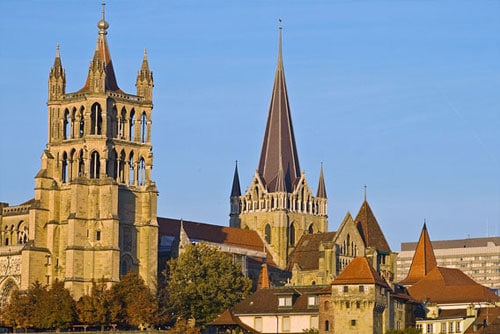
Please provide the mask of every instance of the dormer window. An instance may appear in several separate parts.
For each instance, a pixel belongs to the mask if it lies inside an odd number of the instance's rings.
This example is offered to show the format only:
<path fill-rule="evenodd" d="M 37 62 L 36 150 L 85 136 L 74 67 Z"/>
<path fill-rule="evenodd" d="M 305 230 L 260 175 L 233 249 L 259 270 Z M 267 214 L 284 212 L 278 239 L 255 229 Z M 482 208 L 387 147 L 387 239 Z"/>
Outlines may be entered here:
<path fill-rule="evenodd" d="M 280 296 L 278 299 L 278 307 L 283 308 L 288 308 L 292 307 L 292 296 L 290 295 L 288 296 Z"/>
<path fill-rule="evenodd" d="M 308 296 L 308 306 L 309 308 L 313 307 L 318 307 L 319 305 L 319 297 L 316 295 L 312 295 L 314 296 Z"/>

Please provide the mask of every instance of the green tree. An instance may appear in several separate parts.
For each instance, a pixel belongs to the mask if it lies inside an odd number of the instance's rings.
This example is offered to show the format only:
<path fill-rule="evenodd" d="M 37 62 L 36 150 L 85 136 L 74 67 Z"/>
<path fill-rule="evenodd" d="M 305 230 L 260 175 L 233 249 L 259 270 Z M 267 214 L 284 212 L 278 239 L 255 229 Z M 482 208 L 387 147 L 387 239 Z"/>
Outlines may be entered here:
<path fill-rule="evenodd" d="M 142 278 L 135 272 L 131 271 L 121 278 L 120 282 L 113 286 L 111 290 L 113 298 L 111 303 L 114 303 L 117 317 L 122 323 L 143 328 L 147 327 L 156 323 L 158 310 L 158 305 L 155 297 L 147 286 Z M 121 311 L 117 310 L 121 304 Z"/>
<path fill-rule="evenodd" d="M 11 297 L 8 305 L 4 307 L 3 312 L 4 312 L 3 316 L 7 324 L 16 328 L 45 328 L 46 322 L 45 324 L 46 317 L 50 315 L 51 310 L 45 307 L 44 302 L 47 298 L 47 288 L 37 281 L 25 291 L 14 291 Z"/>
<path fill-rule="evenodd" d="M 249 294 L 252 284 L 251 280 L 243 275 L 239 266 L 233 264 L 231 257 L 216 248 L 205 243 L 189 244 L 178 258 L 169 260 L 166 285 L 169 311 L 176 318 L 189 319 L 194 318 L 199 325 L 203 326 L 212 320 L 219 314 L 243 299 Z"/>
<path fill-rule="evenodd" d="M 49 310 L 48 314 L 45 314 L 43 321 L 41 321 L 42 328 L 50 329 L 54 328 L 58 330 L 69 328 L 76 318 L 75 307 L 75 302 L 68 289 L 65 288 L 63 282 L 56 279 L 50 288 L 46 293 L 46 298 L 41 302 L 41 306 L 46 310 Z"/>
<path fill-rule="evenodd" d="M 118 322 L 122 306 L 114 297 L 112 291 L 107 288 L 104 282 L 95 283 L 94 281 L 90 295 L 85 295 L 80 298 L 77 303 L 76 306 L 77 315 L 80 322 L 86 325 L 97 325 L 101 326 L 101 331 L 106 326 L 116 322 Z"/>

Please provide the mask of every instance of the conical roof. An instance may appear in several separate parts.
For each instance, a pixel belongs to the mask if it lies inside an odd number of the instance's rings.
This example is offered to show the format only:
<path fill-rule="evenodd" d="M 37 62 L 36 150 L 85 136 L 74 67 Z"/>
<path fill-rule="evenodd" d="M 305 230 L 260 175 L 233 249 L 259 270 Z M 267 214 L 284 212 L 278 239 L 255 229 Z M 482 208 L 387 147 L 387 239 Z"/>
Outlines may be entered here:
<path fill-rule="evenodd" d="M 355 219 L 355 222 L 360 233 L 362 237 L 366 247 L 370 247 L 374 248 L 379 251 L 388 252 L 392 252 L 379 225 L 368 203 L 365 199 Z"/>
<path fill-rule="evenodd" d="M 292 122 L 284 71 L 282 55 L 282 30 L 280 27 L 278 61 L 266 127 L 258 169 L 258 173 L 269 192 L 277 192 L 283 178 L 284 180 L 285 191 L 292 192 L 296 182 L 300 177 L 300 169 Z M 280 176 L 280 165 L 282 169 Z"/>
<path fill-rule="evenodd" d="M 421 279 L 425 277 L 430 271 L 437 267 L 437 263 L 431 242 L 425 223 L 424 224 L 415 251 L 409 271 L 407 277 L 399 284 L 406 285 L 413 285 Z"/>
<path fill-rule="evenodd" d="M 104 71 L 105 79 L 105 91 L 116 91 L 121 92 L 116 80 L 110 53 L 106 37 L 109 26 L 108 22 L 104 19 L 104 4 L 103 4 L 101 20 L 96 24 L 99 30 L 96 47 L 93 58 L 90 64 L 89 71 L 84 87 L 79 92 L 86 92 L 90 90 L 91 86 L 92 77 L 95 71 L 101 69 Z"/>

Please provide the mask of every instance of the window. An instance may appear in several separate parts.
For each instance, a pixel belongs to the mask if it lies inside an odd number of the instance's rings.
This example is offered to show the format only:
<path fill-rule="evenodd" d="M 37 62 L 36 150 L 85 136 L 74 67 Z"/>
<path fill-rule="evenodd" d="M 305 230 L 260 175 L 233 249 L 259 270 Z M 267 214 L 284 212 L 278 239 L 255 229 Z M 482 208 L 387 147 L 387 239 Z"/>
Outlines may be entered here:
<path fill-rule="evenodd" d="M 326 320 L 324 326 L 325 331 L 329 331 L 330 328 L 330 324 L 328 320 Z"/>
<path fill-rule="evenodd" d="M 93 151 L 91 155 L 91 163 L 90 168 L 91 166 L 90 174 L 90 178 L 95 179 L 101 178 L 100 177 L 100 157 L 98 152 L 94 151 Z"/>
<path fill-rule="evenodd" d="M 98 135 L 102 134 L 101 129 L 102 131 L 102 113 L 101 106 L 97 103 L 96 103 L 92 106 L 91 113 L 91 129 L 90 134 L 93 134 Z"/>
<path fill-rule="evenodd" d="M 318 316 L 311 316 L 310 327 L 310 328 L 314 328 L 318 329 L 319 327 L 319 320 Z"/>
<path fill-rule="evenodd" d="M 426 334 L 427 333 L 433 333 L 433 324 L 427 324 L 426 328 L 427 328 Z"/>
<path fill-rule="evenodd" d="M 317 296 L 309 296 L 308 299 L 308 307 L 317 307 L 319 304 L 319 297 Z"/>
<path fill-rule="evenodd" d="M 268 224 L 266 224 L 265 229 L 265 240 L 267 244 L 270 244 L 272 239 L 271 238 L 271 226 Z"/>
<path fill-rule="evenodd" d="M 282 296 L 278 298 L 278 306 L 281 307 L 292 307 L 292 296 Z"/>
<path fill-rule="evenodd" d="M 449 333 L 453 333 L 454 329 L 454 324 L 455 323 L 451 322 L 449 324 Z"/>
<path fill-rule="evenodd" d="M 145 112 L 142 113 L 141 120 L 140 139 L 141 143 L 145 143 L 147 139 L 147 117 Z"/>
<path fill-rule="evenodd" d="M 359 292 L 362 292 L 360 293 L 364 292 L 364 287 L 365 286 L 361 285 L 359 287 Z"/>
<path fill-rule="evenodd" d="M 456 332 L 461 332 L 461 323 L 462 322 L 458 321 L 456 323 Z"/>
<path fill-rule="evenodd" d="M 356 308 L 359 309 L 360 309 L 361 303 L 362 302 L 358 301 L 356 303 Z"/>
<path fill-rule="evenodd" d="M 96 241 L 100 241 L 101 239 L 101 231 L 99 230 L 97 231 L 96 232 Z"/>
<path fill-rule="evenodd" d="M 146 171 L 144 158 L 141 158 L 139 162 L 139 164 L 138 169 L 139 167 L 138 174 L 138 185 L 145 185 L 146 183 Z"/>
<path fill-rule="evenodd" d="M 344 292 L 348 292 L 348 286 L 344 286 L 343 289 Z"/>
<path fill-rule="evenodd" d="M 254 320 L 254 326 L 255 330 L 260 331 L 258 332 L 262 331 L 262 317 L 256 317 Z"/>
<path fill-rule="evenodd" d="M 356 321 L 357 320 L 353 319 L 351 320 L 350 321 L 350 325 L 352 326 L 356 326 Z"/>
<path fill-rule="evenodd" d="M 295 244 L 295 228 L 294 224 L 291 224 L 289 231 L 289 244 L 290 246 L 294 246 Z"/>
<path fill-rule="evenodd" d="M 350 301 L 346 301 L 346 308 L 350 308 Z"/>
<path fill-rule="evenodd" d="M 282 328 L 283 332 L 289 332 L 290 330 L 290 317 L 286 316 L 285 315 L 282 319 Z"/>
<path fill-rule="evenodd" d="M 446 323 L 442 322 L 444 323 L 441 323 L 441 329 L 440 333 L 446 333 Z"/>

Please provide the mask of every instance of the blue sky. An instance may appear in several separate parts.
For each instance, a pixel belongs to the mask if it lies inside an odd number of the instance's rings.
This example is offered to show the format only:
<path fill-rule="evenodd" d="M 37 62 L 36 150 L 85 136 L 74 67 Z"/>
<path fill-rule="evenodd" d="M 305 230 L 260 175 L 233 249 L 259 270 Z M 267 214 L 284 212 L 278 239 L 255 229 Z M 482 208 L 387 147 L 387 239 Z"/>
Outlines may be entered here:
<path fill-rule="evenodd" d="M 135 79 L 145 47 L 155 80 L 152 141 L 154 154 L 153 177 L 160 191 L 158 215 L 223 225 L 228 225 L 229 199 L 234 166 L 237 159 L 242 189 L 246 189 L 257 167 L 276 64 L 279 18 L 283 20 L 283 57 L 300 163 L 314 192 L 317 187 L 320 164 L 323 163 L 329 200 L 329 230 L 336 230 L 347 211 L 355 215 L 362 203 L 365 183 L 368 200 L 392 248 L 398 250 L 402 241 L 416 241 L 425 218 L 432 240 L 500 235 L 500 1 L 184 1 L 112 1 L 107 1 L 108 40 L 119 86 L 128 93 L 135 93 Z M 76 91 L 83 86 L 96 41 L 101 8 L 100 1 L 6 1 L 0 1 L 0 95 L 2 103 L 0 130 L 0 201 L 16 205 L 33 197 L 34 177 L 40 167 L 40 157 L 47 141 L 47 78 L 59 42 L 67 83 L 66 92 Z"/>

